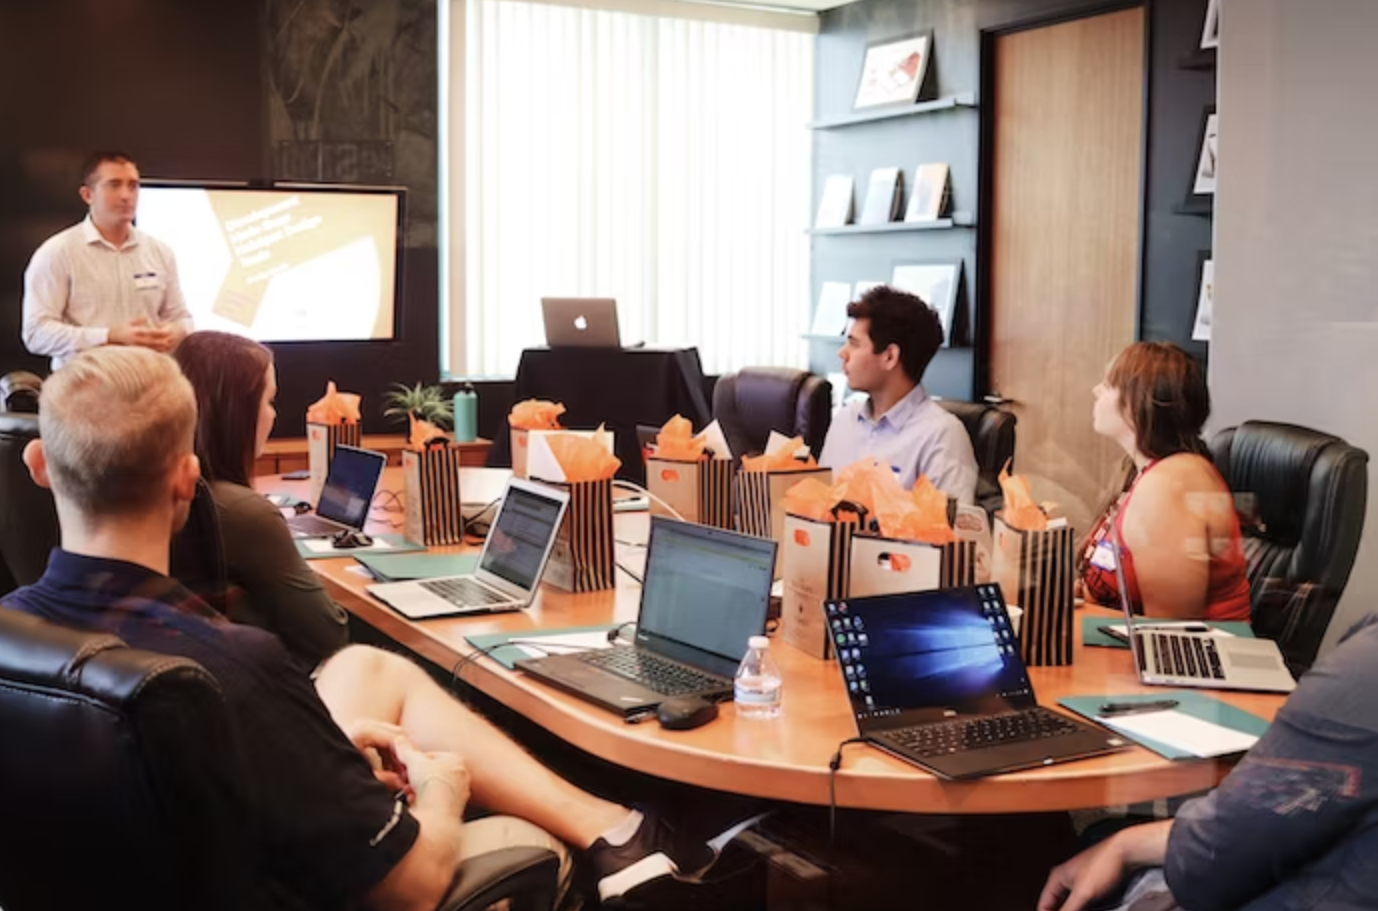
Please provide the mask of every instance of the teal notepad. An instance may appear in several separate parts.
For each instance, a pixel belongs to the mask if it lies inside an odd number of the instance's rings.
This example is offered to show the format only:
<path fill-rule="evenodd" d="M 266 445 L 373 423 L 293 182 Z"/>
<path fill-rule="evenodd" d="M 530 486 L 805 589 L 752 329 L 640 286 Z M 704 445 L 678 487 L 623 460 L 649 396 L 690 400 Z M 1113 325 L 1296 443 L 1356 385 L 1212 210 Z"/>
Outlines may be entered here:
<path fill-rule="evenodd" d="M 547 636 L 553 637 L 586 632 L 606 632 L 615 628 L 618 624 L 603 624 L 599 625 L 548 629 L 515 631 L 502 633 L 466 636 L 466 641 L 472 646 L 480 651 L 491 648 L 488 656 L 510 670 L 514 669 L 516 661 L 531 656 L 518 647 L 503 644 L 515 639 L 524 640 L 532 640 Z"/>
<path fill-rule="evenodd" d="M 402 535 L 393 533 L 370 536 L 377 542 L 384 542 L 370 547 L 336 549 L 329 546 L 330 539 L 295 539 L 295 543 L 300 554 L 307 560 L 357 556 L 372 553 L 384 553 L 391 554 L 421 551 L 426 548 L 406 540 Z M 312 549 L 308 542 L 318 545 L 324 541 L 325 547 L 321 550 Z"/>
<path fill-rule="evenodd" d="M 393 582 L 471 574 L 477 568 L 478 553 L 449 554 L 429 553 L 397 553 L 373 551 L 368 553 L 355 555 L 355 559 L 367 569 L 379 582 Z"/>
<path fill-rule="evenodd" d="M 1124 625 L 1123 617 L 1095 617 L 1087 616 L 1082 618 L 1082 632 L 1084 646 L 1128 649 L 1129 645 L 1100 631 L 1099 626 Z M 1223 621 L 1219 622 L 1201 621 L 1214 628 L 1220 629 L 1242 638 L 1255 638 L 1251 625 L 1247 622 L 1237 621 Z M 1146 624 L 1153 621 L 1145 619 Z"/>
<path fill-rule="evenodd" d="M 1120 703 L 1153 702 L 1169 699 L 1179 702 L 1174 711 L 1260 738 L 1266 731 L 1270 722 L 1253 714 L 1229 705 L 1205 694 L 1189 690 L 1173 690 L 1163 689 L 1153 693 L 1125 695 L 1108 695 L 1069 697 L 1059 700 L 1059 704 L 1094 722 L 1101 706 L 1108 702 Z M 1116 728 L 1116 732 L 1171 760 L 1197 758 L 1195 755 L 1161 742 L 1135 736 Z"/>

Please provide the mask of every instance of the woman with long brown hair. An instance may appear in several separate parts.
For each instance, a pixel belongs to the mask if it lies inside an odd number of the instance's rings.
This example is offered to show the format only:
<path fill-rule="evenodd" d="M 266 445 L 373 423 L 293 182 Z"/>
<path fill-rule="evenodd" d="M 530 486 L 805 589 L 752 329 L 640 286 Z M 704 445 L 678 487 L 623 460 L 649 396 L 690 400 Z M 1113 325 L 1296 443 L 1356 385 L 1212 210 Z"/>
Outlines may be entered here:
<path fill-rule="evenodd" d="M 195 449 L 215 503 L 231 590 L 226 601 L 230 619 L 258 626 L 278 635 L 292 654 L 313 667 L 347 643 L 347 614 L 330 599 L 316 573 L 306 565 L 279 510 L 251 488 L 254 461 L 262 451 L 275 421 L 276 372 L 271 351 L 257 342 L 231 334 L 207 331 L 190 334 L 173 354 L 195 391 L 198 409 Z"/>
<path fill-rule="evenodd" d="M 1133 464 L 1132 481 L 1095 524 L 1081 552 L 1081 578 L 1087 598 L 1106 605 L 1120 604 L 1116 558 L 1122 560 L 1128 599 L 1136 612 L 1149 616 L 1215 620 L 1249 620 L 1250 599 L 1241 534 L 1230 491 L 1215 468 L 1200 433 L 1210 413 L 1210 396 L 1199 365 L 1177 346 L 1160 342 L 1139 342 L 1119 353 L 1094 391 L 1093 421 L 1096 432 L 1120 444 Z"/>

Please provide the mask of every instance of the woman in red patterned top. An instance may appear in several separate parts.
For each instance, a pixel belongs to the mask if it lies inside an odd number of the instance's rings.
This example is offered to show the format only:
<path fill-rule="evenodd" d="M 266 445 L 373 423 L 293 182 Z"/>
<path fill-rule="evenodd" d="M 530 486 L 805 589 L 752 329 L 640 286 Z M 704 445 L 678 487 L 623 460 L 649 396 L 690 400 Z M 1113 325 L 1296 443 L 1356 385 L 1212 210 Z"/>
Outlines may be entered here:
<path fill-rule="evenodd" d="M 1132 482 L 1094 525 L 1082 548 L 1079 567 L 1086 598 L 1111 607 L 1120 604 L 1113 541 L 1109 539 L 1109 523 L 1115 523 L 1129 600 L 1135 611 L 1146 616 L 1214 620 L 1250 620 L 1250 597 L 1240 530 L 1230 491 L 1214 467 L 1200 433 L 1210 412 L 1209 394 L 1199 365 L 1182 350 L 1168 343 L 1141 342 L 1121 351 L 1094 392 L 1093 422 L 1096 432 L 1120 444 L 1133 462 Z"/>

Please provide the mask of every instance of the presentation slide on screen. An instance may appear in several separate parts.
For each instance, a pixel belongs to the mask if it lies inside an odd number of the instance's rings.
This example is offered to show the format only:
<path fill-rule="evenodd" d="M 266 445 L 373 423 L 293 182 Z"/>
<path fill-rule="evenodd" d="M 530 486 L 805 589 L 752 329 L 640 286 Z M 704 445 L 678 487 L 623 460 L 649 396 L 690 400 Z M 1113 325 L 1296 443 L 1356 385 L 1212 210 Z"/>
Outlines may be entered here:
<path fill-rule="evenodd" d="M 227 331 L 262 341 L 332 341 L 393 338 L 398 198 L 392 194 L 286 190 L 256 190 L 146 186 L 140 190 L 137 227 L 171 246 L 176 256 L 181 287 L 198 329 Z"/>

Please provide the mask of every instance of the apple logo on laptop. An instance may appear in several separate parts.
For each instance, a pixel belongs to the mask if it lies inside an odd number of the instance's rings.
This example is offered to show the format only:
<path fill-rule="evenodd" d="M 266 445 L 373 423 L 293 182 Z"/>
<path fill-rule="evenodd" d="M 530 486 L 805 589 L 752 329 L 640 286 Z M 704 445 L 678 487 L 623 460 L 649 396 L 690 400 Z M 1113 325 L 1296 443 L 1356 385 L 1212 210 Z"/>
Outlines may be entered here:
<path fill-rule="evenodd" d="M 574 321 L 574 326 L 576 330 L 583 331 L 588 328 L 588 322 L 585 316 L 579 314 Z"/>

